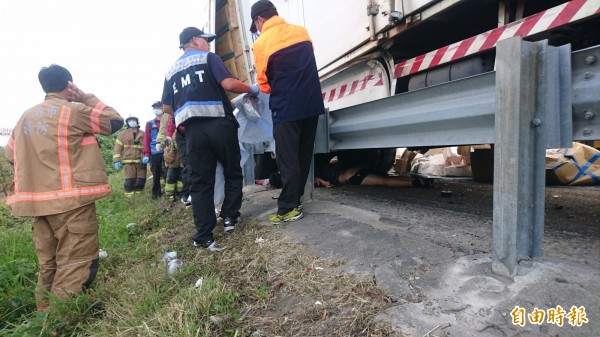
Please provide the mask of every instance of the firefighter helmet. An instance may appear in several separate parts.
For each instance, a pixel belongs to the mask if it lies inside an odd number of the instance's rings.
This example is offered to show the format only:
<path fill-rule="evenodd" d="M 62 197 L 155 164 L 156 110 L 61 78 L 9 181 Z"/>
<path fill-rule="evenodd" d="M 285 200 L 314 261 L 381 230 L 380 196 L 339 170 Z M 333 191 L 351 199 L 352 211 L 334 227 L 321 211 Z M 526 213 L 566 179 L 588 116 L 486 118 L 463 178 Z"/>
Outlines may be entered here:
<path fill-rule="evenodd" d="M 129 115 L 125 120 L 125 122 L 127 126 L 127 128 L 135 128 L 140 126 L 138 118 L 132 115 Z M 135 121 L 135 124 L 130 123 L 131 120 L 131 122 Z"/>

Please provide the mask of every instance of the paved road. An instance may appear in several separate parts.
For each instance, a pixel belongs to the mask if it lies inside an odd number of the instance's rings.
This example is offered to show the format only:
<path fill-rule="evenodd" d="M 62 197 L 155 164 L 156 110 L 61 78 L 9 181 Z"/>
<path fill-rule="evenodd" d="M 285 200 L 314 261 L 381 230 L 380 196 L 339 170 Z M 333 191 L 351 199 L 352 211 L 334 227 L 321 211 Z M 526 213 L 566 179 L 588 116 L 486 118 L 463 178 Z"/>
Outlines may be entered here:
<path fill-rule="evenodd" d="M 283 233 L 307 245 L 313 254 L 345 262 L 342 268 L 359 276 L 376 279 L 379 286 L 399 302 L 379 316 L 408 336 L 421 336 L 438 326 L 431 336 L 529 336 L 537 335 L 568 336 L 600 336 L 600 202 L 600 187 L 549 187 L 546 192 L 546 220 L 544 244 L 545 256 L 541 261 L 523 261 L 514 280 L 498 276 L 491 272 L 492 206 L 492 185 L 477 183 L 470 180 L 439 180 L 434 189 L 395 188 L 352 186 L 315 190 L 314 201 L 305 203 L 306 217 L 299 222 L 285 225 Z M 244 216 L 259 218 L 267 225 L 266 215 L 274 210 L 277 191 L 247 193 L 242 210 Z M 572 306 L 584 307 L 588 322 L 579 327 L 571 325 L 566 316 L 562 327 L 547 321 L 549 312 L 560 306 L 568 313 Z M 544 323 L 539 325 L 525 321 L 525 326 L 513 325 L 511 311 L 517 306 L 524 309 L 527 315 L 537 308 L 546 312 Z M 452 197 L 442 197 L 441 190 L 452 190 Z"/>

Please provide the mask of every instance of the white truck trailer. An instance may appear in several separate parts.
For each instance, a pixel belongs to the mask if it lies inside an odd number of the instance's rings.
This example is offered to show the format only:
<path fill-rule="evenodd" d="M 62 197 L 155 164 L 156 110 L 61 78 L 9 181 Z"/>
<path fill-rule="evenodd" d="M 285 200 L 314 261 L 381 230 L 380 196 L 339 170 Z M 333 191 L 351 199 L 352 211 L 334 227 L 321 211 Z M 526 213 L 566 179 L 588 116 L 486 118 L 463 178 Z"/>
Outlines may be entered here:
<path fill-rule="evenodd" d="M 272 0 L 285 21 L 307 27 L 313 41 L 325 106 L 332 111 L 491 71 L 495 69 L 495 46 L 498 41 L 519 35 L 530 41 L 548 40 L 550 45 L 570 44 L 573 51 L 600 44 L 600 0 L 337 0 Z M 207 29 L 218 34 L 215 51 L 221 56 L 232 73 L 241 80 L 253 83 L 255 76 L 251 46 L 256 37 L 249 32 L 251 6 L 256 0 L 211 0 L 208 5 L 209 15 Z M 378 166 L 383 172 L 389 169 L 395 157 L 394 149 L 377 150 L 380 155 Z M 411 144 L 397 144 L 396 146 L 411 146 Z"/>
<path fill-rule="evenodd" d="M 494 144 L 494 202 L 492 269 L 498 274 L 514 276 L 520 261 L 543 257 L 545 148 L 570 147 L 572 140 L 596 140 L 600 134 L 600 0 L 272 0 L 283 18 L 290 22 L 305 26 L 313 39 L 325 106 L 330 110 L 319 123 L 316 145 L 316 152 L 355 151 L 361 149 L 379 149 L 379 167 L 391 165 L 393 147 L 405 147 Z M 206 28 L 219 34 L 215 50 L 243 80 L 254 81 L 251 48 L 254 37 L 249 34 L 251 0 L 217 0 L 209 3 L 209 23 Z"/>

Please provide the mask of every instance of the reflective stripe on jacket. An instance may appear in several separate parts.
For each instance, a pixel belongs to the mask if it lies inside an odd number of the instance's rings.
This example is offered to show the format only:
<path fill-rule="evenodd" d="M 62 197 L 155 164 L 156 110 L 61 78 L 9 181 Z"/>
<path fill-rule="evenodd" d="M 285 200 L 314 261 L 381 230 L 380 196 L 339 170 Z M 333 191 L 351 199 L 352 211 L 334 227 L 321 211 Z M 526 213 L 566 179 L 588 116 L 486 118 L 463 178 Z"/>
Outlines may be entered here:
<path fill-rule="evenodd" d="M 13 216 L 42 216 L 66 212 L 91 203 L 109 194 L 110 190 L 104 162 L 97 142 L 93 134 L 111 135 L 111 121 L 123 124 L 123 118 L 112 108 L 107 106 L 92 94 L 83 95 L 82 103 L 69 102 L 54 94 L 48 94 L 43 102 L 27 110 L 18 121 L 5 149 L 5 155 L 14 165 L 14 184 L 5 202 L 11 207 Z"/>
<path fill-rule="evenodd" d="M 113 162 L 120 162 L 124 164 L 129 163 L 140 163 L 143 156 L 144 133 L 137 128 L 128 128 L 120 132 L 115 142 L 113 154 Z"/>
<path fill-rule="evenodd" d="M 226 97 L 224 90 L 216 80 L 212 73 L 209 63 L 211 58 L 219 58 L 216 54 L 202 51 L 192 50 L 188 50 L 176 61 L 166 73 L 162 98 L 162 102 L 173 107 L 176 127 L 180 125 L 191 118 L 200 117 L 228 117 L 233 120 L 233 109 L 230 102 Z"/>

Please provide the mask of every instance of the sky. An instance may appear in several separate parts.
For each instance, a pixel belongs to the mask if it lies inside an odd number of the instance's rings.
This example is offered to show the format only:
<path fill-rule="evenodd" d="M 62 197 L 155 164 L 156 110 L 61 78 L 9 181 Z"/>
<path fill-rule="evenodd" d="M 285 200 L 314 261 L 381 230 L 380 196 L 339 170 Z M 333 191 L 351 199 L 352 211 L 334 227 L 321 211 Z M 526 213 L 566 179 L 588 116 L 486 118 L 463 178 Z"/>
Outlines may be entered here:
<path fill-rule="evenodd" d="M 93 93 L 106 104 L 113 107 L 124 117 L 131 115 L 138 117 L 142 126 L 153 117 L 150 105 L 161 98 L 164 75 L 167 69 L 180 55 L 178 36 L 183 28 L 193 26 L 203 29 L 207 27 L 208 0 L 153 0 L 137 1 L 115 0 L 1 0 L 0 5 L 0 97 L 2 104 L 0 111 L 0 128 L 12 128 L 25 110 L 42 101 L 45 95 L 39 83 L 37 75 L 41 67 L 55 63 L 67 68 L 72 74 L 74 83 L 86 93 Z M 8 138 L 1 136 L 0 145 L 4 146 Z"/>

